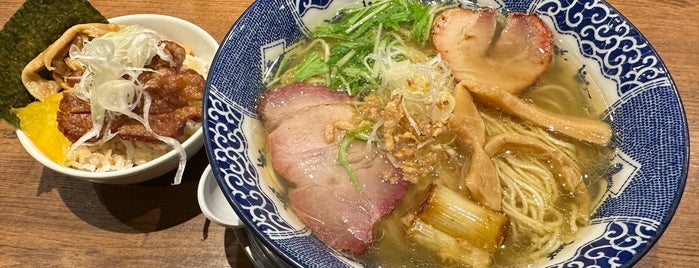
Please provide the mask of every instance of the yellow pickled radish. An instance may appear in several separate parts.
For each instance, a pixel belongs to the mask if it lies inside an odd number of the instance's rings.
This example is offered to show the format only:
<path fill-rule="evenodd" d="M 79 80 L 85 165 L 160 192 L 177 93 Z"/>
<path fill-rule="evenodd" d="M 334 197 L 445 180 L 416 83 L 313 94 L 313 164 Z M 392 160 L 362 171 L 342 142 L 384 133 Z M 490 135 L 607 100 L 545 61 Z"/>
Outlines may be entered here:
<path fill-rule="evenodd" d="M 29 139 L 51 160 L 61 165 L 66 165 L 67 157 L 67 153 L 72 143 L 58 130 L 56 118 L 60 101 L 63 95 L 62 93 L 57 93 L 49 96 L 42 101 L 38 101 L 31 103 L 25 107 L 14 110 L 15 113 L 20 120 L 20 128 Z"/>

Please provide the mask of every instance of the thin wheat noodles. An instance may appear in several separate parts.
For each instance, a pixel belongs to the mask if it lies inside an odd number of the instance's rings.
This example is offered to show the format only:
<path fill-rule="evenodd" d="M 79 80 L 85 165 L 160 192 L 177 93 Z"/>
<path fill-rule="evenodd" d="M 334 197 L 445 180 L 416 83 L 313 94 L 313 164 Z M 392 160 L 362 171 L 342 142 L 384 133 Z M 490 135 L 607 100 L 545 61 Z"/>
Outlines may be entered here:
<path fill-rule="evenodd" d="M 565 242 L 565 238 L 562 234 L 570 233 L 585 223 L 576 219 L 586 219 L 587 202 L 566 202 L 565 207 L 559 202 L 560 198 L 568 198 L 570 191 L 557 179 L 558 169 L 552 166 L 557 161 L 551 161 L 551 151 L 558 151 L 558 157 L 566 158 L 576 153 L 573 145 L 551 136 L 546 131 L 514 121 L 503 115 L 494 115 L 490 110 L 481 110 L 480 114 L 484 121 L 489 139 L 485 147 L 496 169 L 502 188 L 502 210 L 510 219 L 509 237 L 519 241 L 528 241 L 528 243 L 522 243 L 516 249 L 519 253 L 526 252 L 526 254 L 512 254 L 502 253 L 505 258 L 511 258 L 510 261 L 517 262 L 514 256 L 526 256 L 532 259 L 543 257 Z M 571 164 L 570 168 L 576 171 L 568 174 L 580 174 L 577 166 Z M 524 140 L 519 143 L 511 142 L 507 138 Z M 537 144 L 540 150 L 533 150 L 530 144 Z M 587 196 L 580 196 L 580 199 L 590 198 Z"/>
<path fill-rule="evenodd" d="M 552 110 L 558 112 L 562 112 L 567 110 L 570 108 L 567 108 L 568 102 L 560 100 L 571 100 L 576 98 L 573 95 L 573 91 L 566 88 L 560 85 L 554 84 L 550 84 L 548 85 L 541 86 L 535 89 L 539 94 L 537 101 L 538 104 L 543 107 L 548 107 Z"/>

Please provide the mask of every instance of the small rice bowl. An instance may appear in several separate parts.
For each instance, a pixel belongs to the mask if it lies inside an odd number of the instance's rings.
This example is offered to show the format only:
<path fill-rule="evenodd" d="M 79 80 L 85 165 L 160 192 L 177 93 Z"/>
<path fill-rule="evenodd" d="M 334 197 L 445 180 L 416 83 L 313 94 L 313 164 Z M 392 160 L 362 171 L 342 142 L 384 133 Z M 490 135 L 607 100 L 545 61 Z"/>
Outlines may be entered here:
<path fill-rule="evenodd" d="M 27 136 L 21 129 L 16 129 L 16 136 L 26 151 L 36 160 L 50 170 L 66 176 L 98 183 L 113 184 L 129 184 L 143 182 L 165 174 L 177 168 L 180 158 L 180 154 L 170 146 L 165 144 L 154 145 L 141 142 L 135 142 L 111 141 L 120 144 L 110 150 L 106 149 L 109 145 L 101 146 L 104 148 L 82 148 L 70 155 L 71 162 L 64 166 L 52 161 Z M 207 32 L 191 22 L 171 16 L 152 14 L 136 14 L 112 18 L 109 22 L 127 25 L 138 24 L 156 31 L 196 53 L 196 57 L 187 58 L 184 63 L 188 67 L 195 70 L 206 77 L 209 65 L 219 46 L 217 41 Z M 178 139 L 189 159 L 203 147 L 202 130 L 199 122 L 190 122 L 186 125 L 184 135 Z M 70 167 L 79 163 L 83 167 Z"/>

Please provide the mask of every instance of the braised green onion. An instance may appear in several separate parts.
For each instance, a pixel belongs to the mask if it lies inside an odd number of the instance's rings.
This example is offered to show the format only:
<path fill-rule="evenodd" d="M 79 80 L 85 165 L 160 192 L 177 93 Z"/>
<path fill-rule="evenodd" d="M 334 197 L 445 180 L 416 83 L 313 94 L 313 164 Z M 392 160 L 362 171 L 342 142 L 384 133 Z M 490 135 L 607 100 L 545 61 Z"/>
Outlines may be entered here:
<path fill-rule="evenodd" d="M 427 197 L 417 212 L 406 217 L 406 234 L 413 240 L 430 249 L 434 249 L 443 258 L 468 266 L 482 266 L 490 262 L 490 253 L 496 250 L 502 243 L 504 239 L 505 227 L 509 219 L 504 215 L 480 205 L 459 193 L 444 186 L 433 184 L 429 188 Z"/>
<path fill-rule="evenodd" d="M 406 234 L 414 241 L 437 254 L 444 262 L 458 266 L 475 267 L 473 268 L 484 267 L 489 267 L 492 261 L 490 252 L 484 250 L 476 247 L 463 240 L 451 236 L 424 222 L 419 218 L 414 217 L 412 218 L 407 218 L 407 225 Z"/>

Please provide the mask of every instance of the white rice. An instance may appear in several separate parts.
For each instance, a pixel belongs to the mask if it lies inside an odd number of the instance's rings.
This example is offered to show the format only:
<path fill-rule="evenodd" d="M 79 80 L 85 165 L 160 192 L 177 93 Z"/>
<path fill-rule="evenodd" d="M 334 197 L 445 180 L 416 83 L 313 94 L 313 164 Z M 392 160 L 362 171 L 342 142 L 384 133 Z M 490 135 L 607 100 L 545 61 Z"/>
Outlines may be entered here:
<path fill-rule="evenodd" d="M 164 143 L 154 143 L 139 141 L 134 141 L 124 140 L 118 137 L 115 137 L 107 142 L 99 145 L 93 144 L 83 144 L 68 154 L 68 166 L 76 169 L 97 172 L 113 171 L 120 170 L 143 164 L 156 158 L 163 155 L 174 148 Z M 189 120 L 186 125 L 183 136 L 177 139 L 182 143 L 201 127 L 201 123 Z"/>

